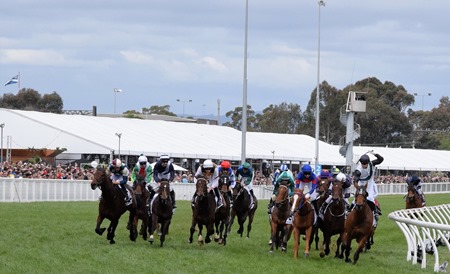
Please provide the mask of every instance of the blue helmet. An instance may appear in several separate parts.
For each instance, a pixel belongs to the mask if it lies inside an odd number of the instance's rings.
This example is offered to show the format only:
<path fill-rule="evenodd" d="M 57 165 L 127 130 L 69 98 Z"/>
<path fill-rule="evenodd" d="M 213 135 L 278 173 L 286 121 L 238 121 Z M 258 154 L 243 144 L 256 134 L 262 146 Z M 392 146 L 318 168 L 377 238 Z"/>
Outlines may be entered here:
<path fill-rule="evenodd" d="M 281 171 L 287 171 L 288 169 L 287 165 L 286 164 L 282 164 L 280 168 Z"/>
<path fill-rule="evenodd" d="M 307 172 L 311 173 L 312 171 L 312 169 L 310 165 L 308 164 L 304 164 L 306 165 L 303 165 L 302 170 L 302 172 L 305 172 L 303 173 Z"/>

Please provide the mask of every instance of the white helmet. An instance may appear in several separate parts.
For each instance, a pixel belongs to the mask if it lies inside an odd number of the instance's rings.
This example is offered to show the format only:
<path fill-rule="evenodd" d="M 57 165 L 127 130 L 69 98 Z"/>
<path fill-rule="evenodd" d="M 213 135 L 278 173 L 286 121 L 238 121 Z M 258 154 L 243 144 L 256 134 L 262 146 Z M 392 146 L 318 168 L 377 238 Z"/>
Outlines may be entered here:
<path fill-rule="evenodd" d="M 210 160 L 205 160 L 203 163 L 203 168 L 213 168 L 213 162 Z"/>
<path fill-rule="evenodd" d="M 141 162 L 145 162 L 146 163 L 147 161 L 147 157 L 143 155 L 142 155 L 138 158 L 138 162 L 143 163 Z"/>
<path fill-rule="evenodd" d="M 287 171 L 288 170 L 288 166 L 286 164 L 282 164 L 280 168 L 281 171 Z"/>
<path fill-rule="evenodd" d="M 160 156 L 160 160 L 169 160 L 169 156 L 166 154 L 164 154 Z"/>
<path fill-rule="evenodd" d="M 94 169 L 97 168 L 98 164 L 95 160 L 91 162 L 91 165 Z"/>
<path fill-rule="evenodd" d="M 115 167 L 121 167 L 122 163 L 120 159 L 117 158 L 113 160 L 112 165 Z"/>
<path fill-rule="evenodd" d="M 341 173 L 340 173 L 336 176 L 336 180 L 341 182 L 345 182 L 347 178 L 346 178 L 345 174 Z"/>

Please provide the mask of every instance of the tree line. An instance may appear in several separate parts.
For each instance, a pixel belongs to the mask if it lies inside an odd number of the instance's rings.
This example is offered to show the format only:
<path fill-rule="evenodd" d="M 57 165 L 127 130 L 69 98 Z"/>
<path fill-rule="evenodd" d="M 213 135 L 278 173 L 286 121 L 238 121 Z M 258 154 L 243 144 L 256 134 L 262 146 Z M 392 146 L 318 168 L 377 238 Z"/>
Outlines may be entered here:
<path fill-rule="evenodd" d="M 411 147 L 429 149 L 450 150 L 450 101 L 448 96 L 442 97 L 438 106 L 428 111 L 419 110 L 414 112 L 411 107 L 415 101 L 414 95 L 409 93 L 402 85 L 397 85 L 388 81 L 382 82 L 376 78 L 368 77 L 348 86 L 341 90 L 334 87 L 323 81 L 320 86 L 320 139 L 330 144 L 341 144 L 345 141 L 346 127 L 340 121 L 340 117 L 344 111 L 348 96 L 350 91 L 361 91 L 366 92 L 366 112 L 355 114 L 355 122 L 360 126 L 361 136 L 354 141 L 355 145 L 400 147 Z M 264 132 L 290 134 L 303 134 L 315 137 L 316 99 L 316 88 L 311 91 L 310 98 L 305 110 L 302 110 L 299 104 L 290 102 L 283 102 L 279 104 L 271 104 L 259 113 L 252 109 L 251 105 L 247 105 L 247 130 L 253 132 Z M 17 95 L 5 94 L 0 99 L 0 107 L 5 108 L 42 111 L 58 113 L 63 113 L 63 102 L 60 96 L 55 92 L 41 96 L 38 92 L 32 89 L 22 89 Z M 170 110 L 170 105 L 154 106 L 142 109 L 142 113 L 131 109 L 123 113 L 125 117 L 134 118 L 139 118 L 138 114 L 156 114 L 174 116 L 178 116 Z M 242 126 L 242 105 L 225 113 L 230 120 L 222 125 L 241 130 Z"/>

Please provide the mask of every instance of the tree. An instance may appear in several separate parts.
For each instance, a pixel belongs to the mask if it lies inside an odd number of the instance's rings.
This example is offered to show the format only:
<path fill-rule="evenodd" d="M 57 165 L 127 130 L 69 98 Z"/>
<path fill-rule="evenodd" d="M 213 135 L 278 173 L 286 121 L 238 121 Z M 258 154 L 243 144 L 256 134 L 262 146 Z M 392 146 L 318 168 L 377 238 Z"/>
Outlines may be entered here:
<path fill-rule="evenodd" d="M 227 126 L 240 130 L 242 130 L 242 112 L 243 108 L 241 107 L 236 107 L 234 111 L 229 111 L 226 113 L 226 117 L 231 118 L 231 122 L 229 122 L 223 123 L 223 126 Z M 257 128 L 256 121 L 255 113 L 252 109 L 250 105 L 247 105 L 247 130 L 250 131 L 255 131 L 255 128 Z"/>
<path fill-rule="evenodd" d="M 302 122 L 302 115 L 301 110 L 299 105 L 297 104 L 283 102 L 279 105 L 271 105 L 265 109 L 264 109 L 262 114 L 256 114 L 257 126 L 258 126 L 257 130 L 262 132 L 285 133 L 289 133 L 293 134 L 297 132 L 299 124 Z"/>
<path fill-rule="evenodd" d="M 149 108 L 142 108 L 142 113 L 145 114 L 155 114 L 173 116 L 178 116 L 172 112 L 170 112 L 170 105 L 168 105 L 160 106 L 154 105 Z"/>
<path fill-rule="evenodd" d="M 41 99 L 38 103 L 38 110 L 45 112 L 60 113 L 64 112 L 63 111 L 63 102 L 61 97 L 55 92 L 54 92 L 50 94 L 44 94 Z"/>
<path fill-rule="evenodd" d="M 62 113 L 63 106 L 63 102 L 61 97 L 55 92 L 43 96 L 37 91 L 33 89 L 27 88 L 22 88 L 17 95 L 11 94 L 4 94 L 0 100 L 0 107 L 12 109 L 29 110 L 58 113 Z"/>

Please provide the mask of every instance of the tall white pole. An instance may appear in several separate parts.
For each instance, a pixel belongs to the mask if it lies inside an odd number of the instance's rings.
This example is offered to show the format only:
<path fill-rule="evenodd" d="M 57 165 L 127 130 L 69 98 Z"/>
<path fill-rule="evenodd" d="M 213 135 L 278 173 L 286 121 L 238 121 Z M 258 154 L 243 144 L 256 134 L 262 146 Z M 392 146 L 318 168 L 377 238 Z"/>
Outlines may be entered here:
<path fill-rule="evenodd" d="M 320 10 L 321 6 L 325 6 L 325 2 L 322 0 L 318 2 L 319 6 L 318 27 L 318 55 L 317 74 L 317 78 L 316 99 L 316 107 L 315 140 L 315 165 L 317 166 L 319 163 L 319 148 L 320 116 L 320 63 L 320 14 L 321 16 Z"/>
<path fill-rule="evenodd" d="M 0 165 L 4 164 L 3 163 L 3 129 L 5 125 L 5 123 L 1 123 L 3 124 L 0 124 L 1 132 L 1 146 L 0 161 Z"/>
<path fill-rule="evenodd" d="M 244 58 L 243 91 L 243 96 L 242 119 L 242 137 L 241 158 L 241 164 L 243 164 L 246 160 L 246 142 L 247 120 L 247 54 L 247 48 L 248 26 L 248 0 L 246 0 L 245 23 L 245 31 L 244 54 Z"/>

